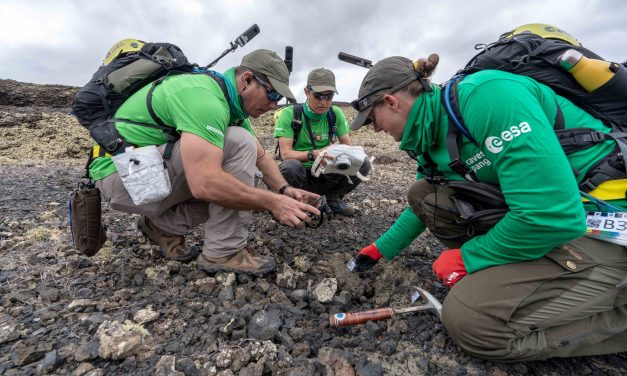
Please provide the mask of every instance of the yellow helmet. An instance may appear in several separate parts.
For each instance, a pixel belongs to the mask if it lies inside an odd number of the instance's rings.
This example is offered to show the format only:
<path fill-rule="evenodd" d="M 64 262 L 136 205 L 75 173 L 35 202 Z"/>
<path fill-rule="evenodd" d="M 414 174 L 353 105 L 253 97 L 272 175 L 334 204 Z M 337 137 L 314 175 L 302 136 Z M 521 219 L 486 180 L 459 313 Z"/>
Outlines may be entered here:
<path fill-rule="evenodd" d="M 558 39 L 568 43 L 575 46 L 582 46 L 578 39 L 557 27 L 547 24 L 534 23 L 530 24 L 527 24 L 520 26 L 513 30 L 509 32 L 501 35 L 508 38 L 515 35 L 520 34 L 524 32 L 529 32 L 531 33 L 547 39 Z"/>
<path fill-rule="evenodd" d="M 132 39 L 128 38 L 120 41 L 116 43 L 110 48 L 105 57 L 103 61 L 103 65 L 107 65 L 117 58 L 133 52 L 139 52 L 145 43 L 146 42 L 136 39 Z"/>

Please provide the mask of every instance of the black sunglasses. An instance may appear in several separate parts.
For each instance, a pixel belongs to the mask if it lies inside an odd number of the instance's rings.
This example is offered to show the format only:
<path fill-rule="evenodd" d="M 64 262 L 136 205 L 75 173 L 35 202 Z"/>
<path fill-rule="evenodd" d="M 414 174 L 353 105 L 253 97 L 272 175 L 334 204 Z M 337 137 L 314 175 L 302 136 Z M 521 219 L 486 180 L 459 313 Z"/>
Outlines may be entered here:
<path fill-rule="evenodd" d="M 387 85 L 389 86 L 382 87 L 378 89 L 373 90 L 363 96 L 362 97 L 351 102 L 351 106 L 357 111 L 361 111 L 375 104 L 371 101 L 368 99 L 374 94 L 381 91 L 386 90 L 392 89 L 393 85 Z"/>
<path fill-rule="evenodd" d="M 326 94 L 319 93 L 314 91 L 312 91 L 312 95 L 313 95 L 315 99 L 320 100 L 332 100 L 334 96 L 334 93 Z"/>
<path fill-rule="evenodd" d="M 258 83 L 263 87 L 266 89 L 266 94 L 267 98 L 271 101 L 279 101 L 284 98 L 283 97 L 279 92 L 274 89 L 270 87 L 271 85 L 260 78 L 256 75 L 253 74 L 253 76 Z"/>

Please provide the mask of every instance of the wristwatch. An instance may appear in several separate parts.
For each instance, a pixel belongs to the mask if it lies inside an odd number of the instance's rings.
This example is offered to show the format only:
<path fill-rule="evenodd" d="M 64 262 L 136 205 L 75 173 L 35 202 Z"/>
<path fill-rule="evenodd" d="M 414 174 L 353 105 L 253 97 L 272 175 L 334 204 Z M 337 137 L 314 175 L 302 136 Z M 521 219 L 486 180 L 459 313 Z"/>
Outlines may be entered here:
<path fill-rule="evenodd" d="M 280 194 L 284 194 L 287 189 L 291 187 L 291 186 L 292 185 L 287 184 L 283 185 L 283 186 L 279 188 L 278 193 Z"/>
<path fill-rule="evenodd" d="M 307 160 L 310 161 L 314 161 L 315 159 L 313 151 L 308 151 L 307 154 Z"/>

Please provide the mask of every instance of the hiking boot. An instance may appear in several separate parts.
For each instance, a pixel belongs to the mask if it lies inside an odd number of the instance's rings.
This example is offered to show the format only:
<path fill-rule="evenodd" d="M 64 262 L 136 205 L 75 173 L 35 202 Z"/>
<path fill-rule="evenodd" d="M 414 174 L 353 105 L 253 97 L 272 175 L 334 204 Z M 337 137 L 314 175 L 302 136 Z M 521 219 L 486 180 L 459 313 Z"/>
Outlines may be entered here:
<path fill-rule="evenodd" d="M 355 211 L 354 207 L 340 199 L 327 199 L 327 204 L 334 214 L 339 214 L 345 216 L 353 216 Z"/>
<path fill-rule="evenodd" d="M 222 272 L 231 272 L 249 274 L 259 276 L 275 270 L 275 261 L 273 257 L 267 256 L 253 256 L 247 247 L 234 254 L 220 258 L 216 258 L 208 257 L 202 254 L 199 256 L 197 261 L 199 269 L 209 273 Z"/>
<path fill-rule="evenodd" d="M 196 247 L 187 248 L 185 245 L 185 237 L 182 235 L 177 235 L 171 234 L 158 228 L 144 216 L 138 222 L 138 228 L 147 239 L 159 245 L 162 257 L 176 261 L 185 263 L 195 259 L 198 255 L 198 251 Z"/>

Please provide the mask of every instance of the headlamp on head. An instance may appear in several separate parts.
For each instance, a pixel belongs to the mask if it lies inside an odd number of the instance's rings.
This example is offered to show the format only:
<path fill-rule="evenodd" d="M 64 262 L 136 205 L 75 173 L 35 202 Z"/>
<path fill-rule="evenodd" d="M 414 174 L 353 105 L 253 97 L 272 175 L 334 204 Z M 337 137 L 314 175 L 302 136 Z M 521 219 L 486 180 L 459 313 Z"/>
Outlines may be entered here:
<path fill-rule="evenodd" d="M 358 111 L 357 115 L 354 119 L 351 125 L 351 129 L 355 130 L 372 121 L 370 114 L 373 110 L 373 106 L 382 99 L 384 89 L 387 93 L 394 93 L 406 87 L 416 81 L 420 82 L 420 88 L 411 88 L 412 93 L 417 90 L 433 93 L 428 78 L 434 70 L 439 58 L 436 54 L 432 54 L 426 59 L 418 60 L 417 64 L 407 58 L 400 56 L 393 56 L 382 60 L 376 63 L 368 72 L 362 81 L 359 92 L 360 98 L 350 103 L 352 107 Z"/>
<path fill-rule="evenodd" d="M 392 89 L 393 86 L 389 85 L 376 89 L 355 100 L 351 102 L 351 106 L 357 111 L 361 111 L 373 105 L 376 101 L 373 102 L 371 97 L 375 94 L 381 91 L 386 90 Z"/>

